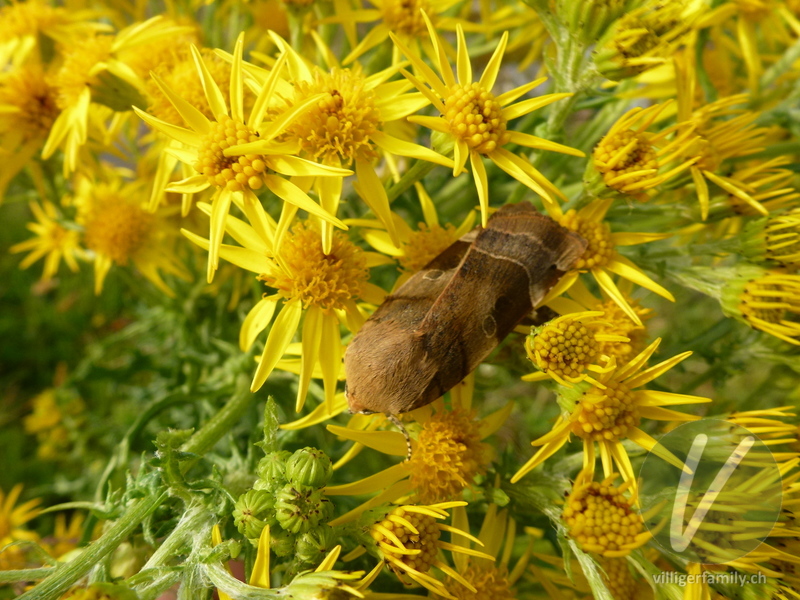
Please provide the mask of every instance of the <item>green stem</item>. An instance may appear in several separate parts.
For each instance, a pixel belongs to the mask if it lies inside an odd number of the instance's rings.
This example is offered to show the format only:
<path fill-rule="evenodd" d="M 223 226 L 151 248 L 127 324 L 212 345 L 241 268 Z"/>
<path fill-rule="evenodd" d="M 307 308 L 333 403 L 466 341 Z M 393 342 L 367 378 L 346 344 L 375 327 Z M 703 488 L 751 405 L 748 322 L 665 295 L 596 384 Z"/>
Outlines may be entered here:
<path fill-rule="evenodd" d="M 181 447 L 182 451 L 201 455 L 209 450 L 233 427 L 244 414 L 256 396 L 249 391 L 249 384 L 245 376 L 241 375 L 237 380 L 235 393 L 225 406 L 218 412 Z"/>
<path fill-rule="evenodd" d="M 186 543 L 209 518 L 209 514 L 206 509 L 195 507 L 186 512 L 177 525 L 142 568 L 142 570 L 151 569 L 165 564 L 172 559 L 175 555 L 180 554 Z"/>
<path fill-rule="evenodd" d="M 50 575 L 34 588 L 20 596 L 20 600 L 54 600 L 65 592 L 105 556 L 112 552 L 138 527 L 142 520 L 154 511 L 167 497 L 166 492 L 155 496 L 149 496 L 134 501 L 127 512 L 102 536 L 88 547 L 75 559 L 67 563 L 63 563 L 51 571 Z"/>
<path fill-rule="evenodd" d="M 166 492 L 135 500 L 128 509 L 107 532 L 90 545 L 74 560 L 60 565 L 50 571 L 48 576 L 38 585 L 21 596 L 21 600 L 54 600 L 66 591 L 95 565 L 106 556 L 115 550 L 140 524 L 151 513 L 167 498 Z M 242 376 L 237 382 L 237 391 L 224 407 L 215 415 L 182 446 L 183 451 L 201 455 L 211 449 L 231 428 L 241 417 L 248 408 L 254 397 L 250 392 L 246 377 Z M 192 533 L 202 521 L 196 511 L 192 511 L 182 523 L 191 522 L 191 527 L 187 525 L 179 532 L 177 527 L 151 558 L 147 565 L 155 565 L 159 561 L 169 560 L 180 543 L 185 543 L 186 533 Z M 195 461 L 189 461 L 186 468 L 190 468 Z M 202 514 L 207 521 L 207 513 L 203 510 Z"/>
<path fill-rule="evenodd" d="M 42 568 L 24 569 L 18 570 L 0 571 L 0 585 L 9 583 L 35 581 L 43 579 L 53 573 L 55 567 L 40 567 Z"/>
<path fill-rule="evenodd" d="M 387 191 L 387 195 L 390 203 L 394 200 L 433 170 L 437 164 L 422 160 L 417 160 L 406 172 L 397 183 L 390 187 Z"/>

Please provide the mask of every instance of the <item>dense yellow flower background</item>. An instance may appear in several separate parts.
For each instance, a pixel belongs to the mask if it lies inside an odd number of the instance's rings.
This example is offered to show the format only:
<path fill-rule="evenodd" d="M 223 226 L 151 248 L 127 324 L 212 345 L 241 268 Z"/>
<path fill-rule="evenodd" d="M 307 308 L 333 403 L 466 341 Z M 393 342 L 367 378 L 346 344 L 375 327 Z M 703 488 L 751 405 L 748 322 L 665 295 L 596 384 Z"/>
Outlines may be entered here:
<path fill-rule="evenodd" d="M 792 0 L 368 0 L 225 0 L 219 1 L 11 0 L 0 5 L 0 363 L 0 439 L 5 473 L 0 475 L 0 598 L 211 598 L 494 598 L 800 598 L 797 501 L 800 455 L 796 410 L 800 387 L 800 3 Z M 586 250 L 490 358 L 441 399 L 403 415 L 349 414 L 342 362 L 350 341 L 389 294 L 504 204 L 525 202 L 586 241 Z M 682 423 L 711 416 L 748 428 L 769 447 L 782 479 L 783 511 L 767 539 L 745 558 L 706 566 L 664 552 L 643 525 L 656 500 L 641 494 L 646 453 L 681 469 L 683 463 L 657 441 Z M 724 571 L 766 574 L 742 592 L 707 582 L 658 588 L 652 575 L 663 570 L 691 574 Z"/>

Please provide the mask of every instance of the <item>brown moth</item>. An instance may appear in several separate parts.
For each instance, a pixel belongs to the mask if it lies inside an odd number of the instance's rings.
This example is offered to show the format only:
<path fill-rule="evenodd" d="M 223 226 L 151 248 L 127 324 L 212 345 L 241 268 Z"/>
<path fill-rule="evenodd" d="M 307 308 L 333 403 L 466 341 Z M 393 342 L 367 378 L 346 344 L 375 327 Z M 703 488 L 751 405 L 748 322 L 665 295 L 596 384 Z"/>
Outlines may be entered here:
<path fill-rule="evenodd" d="M 345 353 L 346 395 L 351 412 L 401 414 L 431 403 L 461 381 L 532 311 L 550 289 L 583 253 L 586 243 L 581 237 L 539 213 L 528 202 L 503 206 L 492 216 L 485 229 L 479 226 L 451 245 L 393 293 L 387 297 L 354 337 Z"/>

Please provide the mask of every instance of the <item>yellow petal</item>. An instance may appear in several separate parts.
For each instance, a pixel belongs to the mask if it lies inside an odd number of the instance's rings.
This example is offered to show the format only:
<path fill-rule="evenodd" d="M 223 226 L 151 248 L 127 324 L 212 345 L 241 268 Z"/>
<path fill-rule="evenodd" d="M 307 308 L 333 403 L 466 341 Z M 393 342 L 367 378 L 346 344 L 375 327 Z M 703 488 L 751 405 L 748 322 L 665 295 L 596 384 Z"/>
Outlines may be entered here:
<path fill-rule="evenodd" d="M 285 303 L 279 314 L 270 330 L 263 354 L 261 356 L 250 390 L 254 392 L 261 388 L 273 370 L 275 365 L 282 356 L 296 334 L 302 312 L 302 304 L 298 301 Z"/>
<path fill-rule="evenodd" d="M 265 525 L 259 537 L 256 559 L 253 566 L 250 579 L 249 584 L 256 587 L 267 588 L 271 588 L 270 575 L 270 525 Z"/>
<path fill-rule="evenodd" d="M 472 69 L 466 45 L 466 42 L 462 26 L 458 23 L 457 28 L 457 67 L 458 81 L 462 86 L 466 86 L 472 84 Z"/>
<path fill-rule="evenodd" d="M 489 206 L 488 193 L 488 178 L 482 158 L 479 153 L 473 151 L 469 153 L 473 176 L 474 177 L 478 194 L 481 213 L 482 226 L 486 227 L 488 219 L 488 210 Z"/>
<path fill-rule="evenodd" d="M 630 318 L 638 325 L 643 325 L 640 318 L 627 301 L 609 275 L 601 269 L 596 268 L 591 271 L 598 284 L 608 295 L 623 311 Z"/>
<path fill-rule="evenodd" d="M 334 409 L 337 383 L 342 364 L 342 347 L 339 323 L 336 316 L 325 314 L 322 321 L 322 334 L 320 344 L 320 365 L 322 370 L 325 401 L 331 411 Z"/>
<path fill-rule="evenodd" d="M 399 139 L 380 131 L 375 131 L 370 135 L 370 139 L 383 150 L 389 153 L 404 156 L 411 157 L 432 162 L 450 168 L 454 166 L 454 161 L 426 147 Z"/>
<path fill-rule="evenodd" d="M 194 44 L 191 44 L 191 50 L 195 65 L 200 76 L 203 89 L 213 116 L 217 118 L 224 115 L 228 115 L 228 110 L 222 93 L 209 71 L 199 51 Z"/>
<path fill-rule="evenodd" d="M 211 125 L 209 119 L 200 111 L 173 91 L 158 75 L 152 72 L 151 76 L 159 88 L 170 102 L 186 124 L 199 134 L 206 134 L 210 131 Z"/>
<path fill-rule="evenodd" d="M 482 440 L 488 437 L 497 431 L 507 420 L 514 408 L 514 401 L 508 401 L 505 406 L 484 418 L 479 421 L 479 431 L 480 439 Z"/>
<path fill-rule="evenodd" d="M 264 82 L 252 107 L 248 124 L 254 129 L 260 129 L 263 119 L 270 104 L 274 90 L 280 80 L 280 76 L 285 66 L 287 58 L 286 53 L 281 53 L 276 60 L 267 78 Z"/>
<path fill-rule="evenodd" d="M 318 205 L 304 192 L 295 184 L 279 176 L 270 174 L 264 176 L 265 183 L 270 190 L 286 202 L 291 204 L 341 228 L 346 230 L 347 226 L 340 220 L 323 209 Z"/>
<path fill-rule="evenodd" d="M 409 467 L 404 463 L 399 463 L 365 478 L 351 483 L 335 486 L 329 486 L 324 489 L 324 493 L 329 496 L 344 495 L 357 495 L 373 493 L 384 489 L 409 475 Z"/>
<path fill-rule="evenodd" d="M 686 351 L 649 368 L 626 380 L 626 385 L 630 388 L 636 388 L 657 378 L 690 356 L 693 353 L 690 351 Z"/>
<path fill-rule="evenodd" d="M 644 274 L 637 266 L 624 257 L 617 255 L 605 265 L 606 269 L 647 289 L 673 302 L 675 301 L 674 296 L 667 290 Z"/>
<path fill-rule="evenodd" d="M 492 90 L 496 80 L 508 40 L 508 33 L 506 30 L 502 36 L 479 81 L 480 85 L 486 90 Z"/>
<path fill-rule="evenodd" d="M 223 189 L 214 195 L 212 200 L 210 221 L 209 254 L 207 276 L 208 284 L 213 280 L 214 273 L 218 267 L 219 250 L 221 245 L 225 230 L 225 222 L 230 206 L 233 193 L 226 189 Z"/>
<path fill-rule="evenodd" d="M 365 202 L 385 226 L 394 245 L 400 247 L 400 241 L 394 223 L 386 191 L 371 164 L 365 161 L 356 160 L 356 172 L 360 189 L 358 189 L 359 194 Z"/>
<path fill-rule="evenodd" d="M 401 433 L 394 431 L 361 431 L 334 425 L 328 425 L 327 430 L 340 437 L 361 443 L 365 446 L 379 451 L 385 454 L 393 456 L 401 456 L 405 457 L 407 454 L 407 444 L 405 438 Z"/>
<path fill-rule="evenodd" d="M 583 157 L 586 155 L 583 152 L 577 149 L 557 143 L 525 133 L 516 131 L 509 131 L 510 136 L 509 140 L 510 142 L 531 148 L 557 152 L 578 157 Z"/>
<path fill-rule="evenodd" d="M 241 350 L 247 352 L 250 348 L 259 334 L 266 328 L 272 319 L 278 302 L 282 298 L 278 293 L 261 299 L 248 313 L 241 326 L 239 340 Z"/>
<path fill-rule="evenodd" d="M 229 94 L 231 106 L 231 116 L 234 121 L 238 123 L 244 123 L 243 90 L 242 67 L 242 56 L 243 50 L 244 32 L 240 32 L 236 40 L 234 48 L 230 77 L 230 83 Z"/>
<path fill-rule="evenodd" d="M 503 108 L 502 114 L 507 120 L 511 120 L 527 114 L 561 99 L 571 97 L 573 93 L 557 93 L 540 97 L 532 98 Z"/>
<path fill-rule="evenodd" d="M 296 402 L 296 412 L 300 412 L 303 407 L 319 352 L 322 335 L 322 323 L 323 315 L 320 309 L 314 306 L 307 308 L 303 325 L 301 343 L 302 343 L 301 364 Z"/>
<path fill-rule="evenodd" d="M 196 132 L 168 123 L 150 115 L 134 106 L 133 111 L 154 129 L 159 131 L 180 142 L 188 146 L 196 148 L 200 146 L 201 142 L 201 137 Z M 54 134 L 56 123 L 51 132 L 51 138 Z"/>

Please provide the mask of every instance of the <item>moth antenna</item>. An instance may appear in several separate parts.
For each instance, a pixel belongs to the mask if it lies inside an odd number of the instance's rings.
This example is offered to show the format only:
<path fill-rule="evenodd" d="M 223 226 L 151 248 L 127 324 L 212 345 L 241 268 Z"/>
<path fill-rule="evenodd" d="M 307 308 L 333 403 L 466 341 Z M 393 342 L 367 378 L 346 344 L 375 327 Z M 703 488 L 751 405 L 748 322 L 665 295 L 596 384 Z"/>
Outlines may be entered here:
<path fill-rule="evenodd" d="M 406 442 L 407 447 L 407 451 L 406 462 L 411 460 L 412 450 L 411 440 L 408 432 L 402 423 L 396 415 L 390 414 L 386 414 L 387 419 L 400 430 L 404 437 Z"/>

